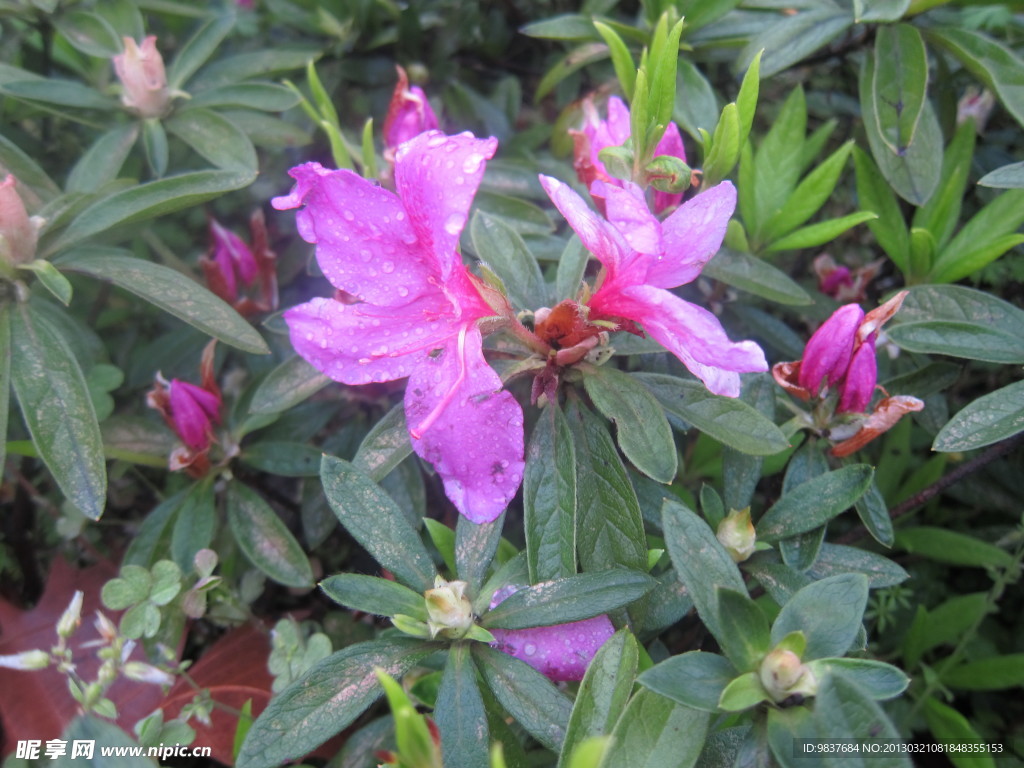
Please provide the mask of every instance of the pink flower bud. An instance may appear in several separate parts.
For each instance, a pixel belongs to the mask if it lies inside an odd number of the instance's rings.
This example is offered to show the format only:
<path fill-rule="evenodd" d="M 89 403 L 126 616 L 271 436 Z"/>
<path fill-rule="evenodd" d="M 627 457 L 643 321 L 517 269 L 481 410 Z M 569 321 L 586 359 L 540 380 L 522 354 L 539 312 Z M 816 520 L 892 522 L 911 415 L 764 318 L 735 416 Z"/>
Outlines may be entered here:
<path fill-rule="evenodd" d="M 392 154 L 398 146 L 426 131 L 438 128 L 438 120 L 426 97 L 424 91 L 418 86 L 409 87 L 407 74 L 403 68 L 397 66 L 398 78 L 384 123 L 383 132 L 386 150 Z"/>
<path fill-rule="evenodd" d="M 853 354 L 856 333 L 864 317 L 864 311 L 857 304 L 848 304 L 838 309 L 812 336 L 806 345 L 799 373 L 799 385 L 814 395 L 819 394 L 824 382 L 828 386 L 833 386 L 845 375 Z"/>
<path fill-rule="evenodd" d="M 203 265 L 206 272 L 207 282 L 213 292 L 230 303 L 234 303 L 238 297 L 238 279 L 247 287 L 252 285 L 257 276 L 258 266 L 255 258 L 249 247 L 233 232 L 220 225 L 217 221 L 210 219 L 210 233 L 213 246 L 213 257 L 208 261 L 214 270 L 209 269 L 205 261 Z"/>
<path fill-rule="evenodd" d="M 0 185 L 0 239 L 0 261 L 15 265 L 32 261 L 35 255 L 38 233 L 38 227 L 28 216 L 24 203 L 16 190 L 17 182 L 13 175 L 8 175 Z"/>
<path fill-rule="evenodd" d="M 188 448 L 198 451 L 207 448 L 211 443 L 212 424 L 220 420 L 219 412 L 221 403 L 220 398 L 212 393 L 190 383 L 175 379 L 170 382 L 169 389 L 170 416 L 175 431 Z"/>
<path fill-rule="evenodd" d="M 162 57 L 156 47 L 156 36 L 148 36 L 144 40 L 140 48 L 132 38 L 123 37 L 125 48 L 124 53 L 114 56 L 113 61 L 116 72 L 123 85 L 122 103 L 130 110 L 144 118 L 155 118 L 163 116 L 167 110 L 170 99 Z"/>

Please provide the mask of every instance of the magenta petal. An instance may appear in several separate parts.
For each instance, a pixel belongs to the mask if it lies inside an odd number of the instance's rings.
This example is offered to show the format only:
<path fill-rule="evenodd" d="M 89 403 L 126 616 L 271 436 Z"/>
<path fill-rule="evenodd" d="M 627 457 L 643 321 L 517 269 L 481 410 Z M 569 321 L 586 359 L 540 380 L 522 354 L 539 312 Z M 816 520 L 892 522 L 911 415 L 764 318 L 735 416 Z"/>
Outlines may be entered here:
<path fill-rule="evenodd" d="M 396 188 L 410 217 L 413 230 L 422 243 L 423 251 L 433 257 L 434 269 L 444 281 L 461 261 L 457 248 L 459 237 L 466 223 L 469 211 L 485 170 L 486 160 L 493 156 L 497 148 L 497 139 L 477 139 L 469 132 L 448 136 L 438 131 L 426 131 L 400 146 L 396 154 L 395 171 Z"/>
<path fill-rule="evenodd" d="M 317 245 L 317 258 L 323 272 L 334 286 L 371 303 L 383 306 L 402 305 L 437 288 L 427 283 L 435 273 L 432 255 L 427 249 L 428 243 L 419 242 L 410 222 L 411 217 L 397 196 L 348 170 L 328 171 L 313 162 L 293 168 L 289 173 L 298 181 L 291 195 L 273 199 L 274 206 L 279 209 L 306 206 L 296 214 L 299 231 L 304 239 Z"/>
<path fill-rule="evenodd" d="M 211 422 L 219 419 L 220 400 L 217 396 L 195 385 L 175 379 L 170 382 L 169 393 L 170 417 L 176 432 L 188 448 L 199 451 L 209 446 L 210 438 Z"/>
<path fill-rule="evenodd" d="M 842 384 L 838 412 L 865 412 L 873 396 L 877 381 L 877 365 L 876 354 L 873 340 L 861 344 L 854 353 L 848 367 L 845 380 Z"/>
<path fill-rule="evenodd" d="M 523 413 L 520 405 L 511 394 L 503 390 L 500 378 L 483 358 L 481 332 L 474 325 L 462 329 L 461 340 L 452 338 L 438 355 L 426 357 L 410 376 L 405 395 L 406 418 L 416 453 L 434 466 L 443 481 L 446 493 L 462 515 L 474 523 L 491 522 L 506 508 L 518 490 L 524 469 Z"/>
<path fill-rule="evenodd" d="M 633 250 L 643 254 L 659 257 L 663 252 L 661 225 L 649 209 L 642 190 L 636 185 L 630 182 L 623 182 L 622 189 L 598 181 L 591 186 L 596 195 L 604 198 L 608 220 L 622 235 Z"/>
<path fill-rule="evenodd" d="M 257 276 L 258 266 L 250 249 L 238 235 L 222 226 L 218 222 L 211 220 L 210 225 L 211 234 L 214 240 L 215 250 L 215 260 L 221 267 L 222 272 L 230 266 L 232 273 L 230 280 L 234 285 L 234 270 L 237 270 L 243 281 L 247 285 L 251 285 Z"/>
<path fill-rule="evenodd" d="M 417 364 L 433 349 L 442 347 L 454 332 L 450 322 L 451 306 L 443 297 L 436 295 L 424 297 L 404 307 L 377 307 L 367 304 L 346 305 L 332 299 L 318 298 L 292 308 L 284 313 L 293 346 L 304 359 L 331 378 L 348 384 L 359 385 L 408 377 Z"/>
<path fill-rule="evenodd" d="M 577 681 L 582 679 L 590 662 L 601 647 L 615 632 L 613 625 L 605 614 L 588 619 L 559 625 L 516 630 L 492 629 L 496 648 L 527 663 L 553 681 Z"/>
<path fill-rule="evenodd" d="M 662 224 L 662 234 L 664 246 L 664 257 L 650 266 L 647 282 L 657 287 L 670 288 L 691 282 L 699 275 L 704 266 L 720 248 L 729 222 L 736 205 L 736 191 L 730 182 L 723 182 L 688 201 L 670 215 Z"/>
<path fill-rule="evenodd" d="M 832 386 L 844 376 L 849 365 L 852 354 L 856 332 L 864 317 L 864 312 L 858 304 L 847 304 L 836 310 L 818 329 L 811 337 L 805 348 L 798 380 L 799 385 L 816 396 L 821 389 L 823 380 L 827 380 L 828 386 Z"/>
<path fill-rule="evenodd" d="M 540 182 L 552 201 L 581 240 L 585 248 L 606 266 L 614 272 L 618 270 L 624 258 L 624 243 L 618 243 L 605 223 L 582 199 L 571 187 L 552 177 L 540 175 Z"/>
<path fill-rule="evenodd" d="M 425 131 L 438 128 L 438 120 L 423 90 L 417 86 L 412 86 L 404 94 L 400 104 L 391 108 L 396 109 L 393 119 L 389 120 L 387 135 L 383 138 L 387 147 L 396 147 Z"/>
<path fill-rule="evenodd" d="M 647 333 L 679 358 L 694 375 L 701 379 L 712 393 L 732 397 L 739 396 L 741 382 L 737 373 L 766 371 L 768 367 L 763 352 L 757 344 L 751 341 L 731 342 L 717 318 L 709 311 L 686 301 L 663 289 L 642 285 L 627 288 L 616 296 L 610 296 L 606 302 L 600 293 L 593 298 L 592 307 L 605 313 L 627 317 L 641 323 Z"/>

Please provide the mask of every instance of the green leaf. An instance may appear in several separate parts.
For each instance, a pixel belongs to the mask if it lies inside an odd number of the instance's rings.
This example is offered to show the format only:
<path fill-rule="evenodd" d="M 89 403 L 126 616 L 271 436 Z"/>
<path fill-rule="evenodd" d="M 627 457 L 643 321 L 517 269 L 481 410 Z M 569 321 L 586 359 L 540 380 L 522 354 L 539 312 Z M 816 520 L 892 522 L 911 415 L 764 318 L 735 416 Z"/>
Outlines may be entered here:
<path fill-rule="evenodd" d="M 855 21 L 859 23 L 874 21 L 879 22 L 891 22 L 900 20 L 910 5 L 910 0 L 853 0 Z"/>
<path fill-rule="evenodd" d="M 393 677 L 400 676 L 442 646 L 411 639 L 397 638 L 371 641 L 349 646 L 318 662 L 297 680 L 272 699 L 265 710 L 253 724 L 236 762 L 239 768 L 270 768 L 303 756 L 352 723 L 382 692 L 374 671 L 377 667 Z"/>
<path fill-rule="evenodd" d="M 147 755 L 147 750 L 141 747 L 121 728 L 114 723 L 93 715 L 79 715 L 73 720 L 60 737 L 67 745 L 75 742 L 88 743 L 93 746 L 92 757 L 86 758 L 80 755 L 74 758 L 63 756 L 52 762 L 63 768 L 103 768 L 114 765 L 132 763 L 140 768 L 158 768 L 158 762 Z M 104 754 L 114 755 L 121 750 L 132 750 L 136 748 L 140 749 L 139 756 L 119 758 L 109 757 Z"/>
<path fill-rule="evenodd" d="M 855 502 L 855 509 L 861 521 L 873 538 L 885 547 L 891 547 L 894 540 L 893 525 L 885 499 L 874 480 L 865 493 Z M 889 390 L 894 392 L 899 390 Z"/>
<path fill-rule="evenodd" d="M 134 122 L 116 126 L 100 136 L 78 160 L 71 169 L 66 185 L 68 193 L 81 192 L 96 192 L 106 184 L 116 179 L 126 159 L 138 137 L 140 123 Z"/>
<path fill-rule="evenodd" d="M 735 166 L 739 158 L 740 150 L 739 135 L 740 127 L 736 103 L 729 103 L 723 109 L 711 140 L 710 148 L 706 147 L 706 154 L 704 162 L 702 184 L 707 187 L 715 185 L 727 176 Z"/>
<path fill-rule="evenodd" d="M 196 31 L 180 48 L 169 68 L 167 74 L 168 87 L 172 90 L 181 89 L 186 82 L 211 56 L 234 26 L 235 18 L 233 11 L 226 11 L 213 16 L 199 27 Z"/>
<path fill-rule="evenodd" d="M 751 129 L 759 95 L 760 68 L 763 51 L 759 51 L 748 66 L 742 81 L 736 101 L 738 114 L 739 128 L 738 142 L 741 147 L 746 143 Z M 687 11 L 687 25 L 692 28 L 692 15 Z M 725 5 L 719 1 L 713 4 L 719 6 Z"/>
<path fill-rule="evenodd" d="M 69 13 L 54 16 L 53 24 L 74 48 L 90 56 L 109 59 L 122 52 L 122 43 L 117 34 L 104 18 L 96 14 L 84 11 L 73 11 Z"/>
<path fill-rule="evenodd" d="M 808 666 L 819 681 L 827 675 L 838 672 L 861 688 L 868 695 L 877 700 L 884 700 L 898 697 L 907 687 L 911 679 L 901 670 L 893 665 L 871 659 L 839 658 L 827 658 L 809 662 Z"/>
<path fill-rule="evenodd" d="M 488 523 L 477 524 L 460 515 L 456 526 L 455 549 L 454 555 L 456 564 L 455 571 L 462 580 L 468 582 L 473 593 L 478 592 L 484 576 L 493 560 L 500 544 L 505 517 L 503 512 L 499 517 Z"/>
<path fill-rule="evenodd" d="M 699 758 L 706 736 L 710 715 L 677 703 L 650 690 L 642 689 L 630 701 L 612 732 L 612 745 L 607 753 L 604 765 L 637 768 L 663 768 L 668 765 L 677 768 L 691 768 Z"/>
<path fill-rule="evenodd" d="M 208 482 L 200 482 L 193 486 L 176 511 L 170 544 L 170 552 L 181 571 L 189 572 L 193 569 L 195 555 L 199 550 L 209 547 L 215 532 L 218 516 L 213 484 Z"/>
<path fill-rule="evenodd" d="M 942 133 L 930 102 L 924 101 L 914 138 L 904 152 L 896 154 L 888 148 L 880 132 L 878 118 L 875 112 L 872 90 L 875 66 L 873 57 L 865 57 L 860 74 L 859 93 L 864 125 L 871 151 L 883 176 L 900 196 L 915 205 L 921 206 L 931 197 L 941 178 L 941 165 L 935 161 L 942 151 Z"/>
<path fill-rule="evenodd" d="M 271 507 L 255 491 L 240 483 L 234 483 L 229 487 L 227 508 L 229 525 L 236 541 L 249 560 L 261 571 L 275 581 L 286 586 L 295 587 L 311 586 L 315 580 L 309 562 L 301 546 Z"/>
<path fill-rule="evenodd" d="M 930 611 L 919 605 L 916 614 L 903 640 L 903 653 L 906 669 L 914 669 L 927 652 L 942 645 L 954 645 L 966 631 L 982 618 L 991 609 L 986 592 L 979 592 L 953 596 Z"/>
<path fill-rule="evenodd" d="M 587 366 L 582 369 L 584 375 L 583 382 L 587 393 L 601 413 L 616 424 L 619 447 L 637 469 L 658 482 L 669 484 L 674 478 L 679 467 L 671 429 L 658 400 L 645 389 L 638 386 L 631 375 L 607 366 Z"/>
<path fill-rule="evenodd" d="M 144 260 L 124 255 L 124 250 L 83 246 L 68 253 L 59 260 L 58 265 L 62 270 L 83 273 L 99 279 L 108 280 L 152 303 L 202 331 L 230 345 L 248 352 L 263 354 L 270 352 L 262 338 L 233 308 L 192 280 L 175 270 Z"/>
<path fill-rule="evenodd" d="M 925 700 L 924 713 L 928 727 L 937 741 L 955 747 L 957 751 L 951 749 L 946 753 L 951 763 L 957 768 L 996 768 L 996 762 L 987 746 L 978 752 L 960 752 L 959 749 L 967 745 L 986 745 L 988 741 L 983 738 L 966 718 L 956 710 L 932 697 Z"/>
<path fill-rule="evenodd" d="M 10 379 L 26 425 L 40 457 L 49 469 L 62 493 L 84 514 L 95 521 L 102 515 L 106 497 L 106 472 L 101 435 L 84 376 L 66 340 L 44 315 L 27 304 L 19 304 L 9 309 L 11 351 Z"/>
<path fill-rule="evenodd" d="M 534 102 L 538 103 L 560 83 L 568 76 L 584 67 L 608 57 L 610 49 L 603 43 L 592 42 L 583 44 L 571 50 L 556 62 L 543 76 L 535 91 Z"/>
<path fill-rule="evenodd" d="M 900 734 L 879 705 L 867 696 L 861 687 L 841 674 L 833 674 L 826 677 L 821 683 L 815 699 L 813 715 L 815 730 L 832 738 L 867 740 L 880 740 L 884 742 L 900 742 Z M 862 765 L 878 768 L 910 768 L 911 762 L 904 753 L 872 754 L 869 759 L 856 760 Z M 795 764 L 802 764 L 798 759 Z M 843 760 L 846 765 L 850 760 Z"/>
<path fill-rule="evenodd" d="M 472 650 L 479 671 L 487 687 L 502 706 L 523 728 L 548 749 L 559 752 L 564 739 L 572 708 L 570 700 L 539 672 L 523 662 L 483 643 L 473 643 Z"/>
<path fill-rule="evenodd" d="M 554 303 L 566 298 L 575 298 L 581 287 L 590 254 L 582 245 L 578 237 L 574 235 L 567 243 L 559 259 L 556 276 Z"/>
<path fill-rule="evenodd" d="M 398 403 L 373 426 L 363 440 L 352 462 L 353 466 L 365 471 L 369 478 L 376 482 L 380 481 L 412 453 L 412 447 L 406 423 L 403 403 Z"/>
<path fill-rule="evenodd" d="M 69 305 L 72 298 L 72 287 L 69 281 L 50 262 L 43 260 L 34 260 L 34 261 L 17 265 L 17 269 L 32 272 L 44 287 L 65 306 Z"/>
<path fill-rule="evenodd" d="M 995 188 L 1024 188 L 1024 161 L 1003 166 L 988 173 L 978 181 L 978 185 Z"/>
<path fill-rule="evenodd" d="M 154 176 L 163 177 L 167 169 L 169 150 L 167 136 L 162 122 L 154 117 L 143 121 L 142 125 L 143 131 L 143 144 L 147 162 Z"/>
<path fill-rule="evenodd" d="M 578 746 L 589 738 L 610 733 L 626 704 L 633 686 L 639 659 L 638 643 L 628 629 L 622 629 L 603 644 L 588 666 L 575 700 L 560 754 L 558 766 L 564 766 L 569 762 L 568 757 Z"/>
<path fill-rule="evenodd" d="M 576 573 L 576 540 L 577 488 L 576 459 L 572 436 L 561 408 L 555 403 L 551 403 L 540 414 L 527 449 L 523 486 L 524 531 L 531 584 Z"/>
<path fill-rule="evenodd" d="M 424 596 L 396 582 L 381 578 L 353 573 L 342 573 L 327 578 L 320 582 L 319 586 L 328 597 L 339 604 L 352 609 L 380 616 L 406 615 L 425 621 L 427 617 Z"/>
<path fill-rule="evenodd" d="M 861 574 L 842 574 L 813 582 L 799 590 L 782 608 L 771 630 L 771 642 L 775 645 L 790 633 L 800 631 L 808 640 L 803 660 L 844 656 L 850 648 L 862 626 L 862 619 L 868 596 L 868 579 Z"/>
<path fill-rule="evenodd" d="M 451 572 L 455 572 L 455 532 L 445 524 L 431 518 L 424 518 L 423 523 L 434 547 L 441 556 L 446 568 Z"/>
<path fill-rule="evenodd" d="M 788 447 L 789 443 L 777 426 L 751 406 L 739 399 L 713 395 L 701 383 L 677 378 L 669 375 L 640 373 L 634 375 L 657 399 L 668 413 L 676 416 L 726 445 L 744 453 L 761 456 L 774 454 Z"/>
<path fill-rule="evenodd" d="M 769 651 L 769 628 L 767 620 L 761 610 L 747 594 L 745 589 L 741 592 L 724 587 L 717 587 L 715 591 L 715 607 L 720 633 L 717 638 L 725 655 L 740 672 L 754 670 Z"/>
<path fill-rule="evenodd" d="M 908 580 L 909 574 L 902 567 L 888 558 L 870 551 L 854 547 L 826 544 L 822 545 L 819 557 L 805 573 L 814 579 L 820 579 L 842 573 L 861 573 L 868 577 L 870 588 L 875 589 L 894 586 Z"/>
<path fill-rule="evenodd" d="M 967 120 L 959 126 L 944 155 L 942 169 L 942 183 L 926 204 L 915 212 L 912 222 L 913 227 L 926 229 L 931 233 L 939 249 L 944 248 L 958 222 L 974 151 L 976 131 L 973 121 Z"/>
<path fill-rule="evenodd" d="M 933 282 L 952 282 L 972 274 L 1000 256 L 1008 250 L 1024 241 L 1024 237 L 1014 233 L 1024 221 L 1024 190 L 1008 190 L 989 203 L 976 214 L 971 219 L 942 250 L 936 259 L 929 277 Z"/>
<path fill-rule="evenodd" d="M 930 30 L 926 33 L 929 41 L 952 54 L 973 74 L 996 94 L 1004 106 L 1020 124 L 1024 126 L 1024 90 L 1020 73 L 1024 70 L 1024 61 L 1010 49 L 977 31 L 965 28 L 943 28 Z"/>
<path fill-rule="evenodd" d="M 554 222 L 546 211 L 532 202 L 516 197 L 485 191 L 479 191 L 474 198 L 474 207 L 499 220 L 520 235 L 534 235 L 546 238 L 550 236 L 555 228 Z"/>
<path fill-rule="evenodd" d="M 487 628 L 518 629 L 565 624 L 607 613 L 627 605 L 650 591 L 656 582 L 645 573 L 616 568 L 607 570 L 580 574 L 541 583 L 517 591 L 483 616 L 481 624 Z"/>
<path fill-rule="evenodd" d="M 55 79 L 36 79 L 21 81 L 0 83 L 0 92 L 13 98 L 31 102 L 41 102 L 58 106 L 85 109 L 95 109 L 107 111 L 116 109 L 118 105 L 116 101 L 79 82 L 53 78 Z"/>
<path fill-rule="evenodd" d="M 831 4 L 823 5 L 790 16 L 786 16 L 752 37 L 738 57 L 738 65 L 743 68 L 759 51 L 764 50 L 760 73 L 761 79 L 766 79 L 789 67 L 830 42 L 851 26 L 854 20 L 850 12 Z"/>
<path fill-rule="evenodd" d="M 570 14 L 563 14 L 523 25 L 519 30 L 523 34 L 534 38 L 560 40 L 594 40 L 594 27 L 601 23 L 594 20 L 589 15 L 572 13 Z"/>
<path fill-rule="evenodd" d="M 297 105 L 299 98 L 294 92 L 283 86 L 267 82 L 246 82 L 244 83 L 235 83 L 212 88 L 194 94 L 183 108 L 190 109 L 201 107 L 230 107 L 252 109 L 271 112 L 283 112 Z"/>
<path fill-rule="evenodd" d="M 782 206 L 763 224 L 763 238 L 769 242 L 780 239 L 784 235 L 790 233 L 818 212 L 831 195 L 845 166 L 854 145 L 852 140 L 841 146 L 823 162 L 803 179 Z"/>
<path fill-rule="evenodd" d="M 636 67 L 631 55 L 623 40 L 613 28 L 597 20 L 593 20 L 592 25 L 602 37 L 608 46 L 616 76 L 627 99 L 633 99 L 636 76 Z"/>
<path fill-rule="evenodd" d="M 758 673 L 751 671 L 734 678 L 725 686 L 718 703 L 717 709 L 729 712 L 739 712 L 755 706 L 768 699 L 768 695 L 760 680 Z"/>
<path fill-rule="evenodd" d="M 255 177 L 255 169 L 243 173 L 239 171 L 209 170 L 189 172 L 142 184 L 113 194 L 94 203 L 79 214 L 51 247 L 51 252 L 61 250 L 116 226 L 122 226 L 146 220 L 196 205 L 249 185 Z"/>
<path fill-rule="evenodd" d="M 470 654 L 469 644 L 456 642 L 450 649 L 434 708 L 434 715 L 440 734 L 444 768 L 476 768 L 486 765 L 490 741 L 483 701 L 477 684 L 476 669 Z"/>
<path fill-rule="evenodd" d="M 316 369 L 300 356 L 294 355 L 281 363 L 266 376 L 255 391 L 250 402 L 250 412 L 257 414 L 271 414 L 286 411 L 304 401 L 330 383 L 330 379 Z"/>
<path fill-rule="evenodd" d="M 827 473 L 799 485 L 784 495 L 761 517 L 756 526 L 758 540 L 771 542 L 815 529 L 850 507 L 865 493 L 872 480 L 874 469 L 868 465 L 858 464 Z"/>
<path fill-rule="evenodd" d="M 1024 652 L 990 657 L 967 663 L 942 672 L 941 680 L 944 685 L 962 690 L 984 691 L 1009 689 L 1024 685 Z"/>
<path fill-rule="evenodd" d="M 822 221 L 796 230 L 770 244 L 767 249 L 770 252 L 818 247 L 830 242 L 849 229 L 859 224 L 876 219 L 878 215 L 870 211 L 860 211 L 841 217 Z"/>
<path fill-rule="evenodd" d="M 398 579 L 419 592 L 432 588 L 436 571 L 432 560 L 419 536 L 392 499 L 359 467 L 331 456 L 324 455 L 321 468 L 321 477 L 328 503 L 350 534 L 385 568 L 391 571 Z"/>
<path fill-rule="evenodd" d="M 810 295 L 784 272 L 751 254 L 722 247 L 706 265 L 703 271 L 703 275 L 769 300 L 786 305 L 804 306 L 813 303 Z"/>
<path fill-rule="evenodd" d="M 575 449 L 577 484 L 576 544 L 580 563 L 584 571 L 599 571 L 613 567 L 622 567 L 643 571 L 646 567 L 647 549 L 641 512 L 636 494 L 604 423 L 580 403 L 572 401 L 566 414 Z"/>
<path fill-rule="evenodd" d="M 880 26 L 877 31 L 874 52 L 874 70 L 871 85 L 871 98 L 878 135 L 892 154 L 903 155 L 912 143 L 925 104 L 928 81 L 928 68 L 927 53 L 920 33 L 916 27 L 906 24 Z"/>
<path fill-rule="evenodd" d="M 287 477 L 312 477 L 319 476 L 322 451 L 314 446 L 296 442 L 267 440 L 248 445 L 239 455 L 242 462 L 261 471 Z"/>
<path fill-rule="evenodd" d="M 955 452 L 972 450 L 1003 440 L 1024 430 L 1024 382 L 1019 381 L 980 397 L 969 404 L 955 415 L 940 431 L 931 448 L 936 451 Z"/>
<path fill-rule="evenodd" d="M 255 174 L 258 164 L 254 147 L 248 137 L 240 128 L 217 112 L 203 108 L 193 108 L 177 113 L 165 122 L 167 129 L 217 168 L 242 174 Z"/>
<path fill-rule="evenodd" d="M 736 670 L 726 658 L 717 654 L 698 651 L 691 651 L 670 658 L 643 672 L 636 681 L 642 685 L 685 706 L 708 712 L 716 712 L 723 691 L 737 674 Z"/>
<path fill-rule="evenodd" d="M 868 227 L 877 240 L 879 244 L 904 275 L 909 272 L 909 252 L 910 246 L 906 223 L 895 195 L 870 156 L 858 147 L 854 147 L 854 154 L 857 194 L 860 205 L 865 209 L 876 213 L 879 217 L 867 222 Z"/>
<path fill-rule="evenodd" d="M 540 306 L 547 299 L 547 290 L 537 262 L 518 233 L 501 220 L 479 210 L 473 216 L 470 225 L 470 235 L 474 250 L 482 261 L 501 278 L 514 305 L 520 308 L 530 308 Z"/>
<path fill-rule="evenodd" d="M 686 587 L 702 620 L 716 638 L 722 637 L 723 629 L 718 620 L 716 589 L 721 586 L 745 594 L 744 582 L 736 565 L 720 543 L 705 521 L 680 502 L 673 499 L 666 499 L 662 506 L 664 536 L 667 548 L 680 580 Z"/>
<path fill-rule="evenodd" d="M 673 119 L 682 129 L 695 138 L 700 138 L 699 129 L 711 132 L 717 124 L 719 113 L 718 104 L 714 90 L 704 75 L 696 65 L 687 58 L 680 58 L 677 64 L 677 91 L 675 108 Z"/>
<path fill-rule="evenodd" d="M 48 202 L 60 194 L 60 189 L 37 163 L 17 146 L 4 136 L 0 134 L 0 165 L 4 166 L 7 172 L 15 175 L 21 184 L 27 185 L 40 197 L 43 202 Z"/>
<path fill-rule="evenodd" d="M 752 239 L 757 242 L 761 241 L 760 231 L 767 221 L 788 199 L 795 187 L 801 171 L 799 163 L 805 136 L 807 115 L 803 89 L 799 86 L 790 93 L 753 158 L 751 168 L 753 175 L 752 194 L 752 204 L 743 206 L 744 220 Z M 748 195 L 746 191 L 741 186 L 741 194 Z"/>
<path fill-rule="evenodd" d="M 998 547 L 968 535 L 942 528 L 927 526 L 918 526 L 899 529 L 896 536 L 896 545 L 907 551 L 938 562 L 965 567 L 1008 567 L 1014 560 L 1011 555 Z"/>

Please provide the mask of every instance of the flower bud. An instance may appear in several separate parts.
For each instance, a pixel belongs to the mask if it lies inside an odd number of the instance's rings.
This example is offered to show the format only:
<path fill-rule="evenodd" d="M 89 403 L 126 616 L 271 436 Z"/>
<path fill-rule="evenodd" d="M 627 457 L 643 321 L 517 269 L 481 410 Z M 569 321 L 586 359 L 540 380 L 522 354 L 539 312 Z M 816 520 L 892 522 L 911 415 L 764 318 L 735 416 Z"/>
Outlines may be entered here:
<path fill-rule="evenodd" d="M 113 63 L 117 74 L 123 85 L 122 103 L 131 111 L 144 118 L 160 118 L 166 113 L 170 100 L 163 60 L 156 46 L 156 37 L 151 35 L 145 38 L 140 48 L 131 37 L 124 37 L 124 53 L 114 56 Z"/>
<path fill-rule="evenodd" d="M 716 534 L 718 540 L 726 550 L 735 563 L 742 562 L 749 558 L 755 550 L 756 544 L 756 535 L 754 527 L 751 521 L 750 510 L 749 506 L 741 510 L 734 510 L 722 520 L 718 527 Z"/>
<path fill-rule="evenodd" d="M 776 702 L 781 702 L 793 695 L 813 696 L 817 690 L 817 682 L 811 670 L 802 663 L 800 657 L 791 650 L 777 648 L 768 654 L 762 662 L 759 673 L 761 682 L 769 696 Z"/>
<path fill-rule="evenodd" d="M 60 618 L 57 625 L 56 630 L 59 637 L 66 638 L 73 634 L 79 625 L 81 617 L 81 612 L 84 595 L 83 591 L 76 591 L 70 603 Z"/>
<path fill-rule="evenodd" d="M 393 160 L 395 148 L 426 131 L 438 128 L 438 120 L 423 90 L 417 86 L 410 86 L 407 74 L 401 67 L 397 67 L 398 78 L 384 123 L 383 132 L 387 156 Z"/>
<path fill-rule="evenodd" d="M 845 375 L 854 351 L 856 335 L 864 316 L 863 310 L 856 304 L 848 304 L 839 308 L 820 326 L 807 343 L 799 372 L 799 385 L 814 395 L 818 394 L 824 385 L 833 386 Z"/>
<path fill-rule="evenodd" d="M 124 674 L 129 678 L 141 682 L 171 686 L 175 681 L 174 676 L 149 664 L 142 662 L 131 661 L 124 665 Z"/>
<path fill-rule="evenodd" d="M 16 189 L 17 181 L 13 175 L 8 175 L 0 185 L 0 261 L 10 265 L 17 265 L 27 263 L 33 260 L 35 255 L 40 220 L 29 217 L 22 199 Z"/>
<path fill-rule="evenodd" d="M 449 639 L 458 639 L 464 637 L 473 626 L 473 612 L 471 603 L 464 594 L 467 583 L 462 581 L 453 581 L 449 582 L 438 576 L 435 580 L 435 587 L 424 594 L 428 616 L 428 624 L 432 637 L 442 636 Z"/>
<path fill-rule="evenodd" d="M 40 650 L 31 650 L 18 653 L 6 655 L 0 655 L 0 668 L 4 668 L 20 670 L 36 670 L 43 669 L 49 666 L 51 661 L 50 655 L 44 651 Z"/>

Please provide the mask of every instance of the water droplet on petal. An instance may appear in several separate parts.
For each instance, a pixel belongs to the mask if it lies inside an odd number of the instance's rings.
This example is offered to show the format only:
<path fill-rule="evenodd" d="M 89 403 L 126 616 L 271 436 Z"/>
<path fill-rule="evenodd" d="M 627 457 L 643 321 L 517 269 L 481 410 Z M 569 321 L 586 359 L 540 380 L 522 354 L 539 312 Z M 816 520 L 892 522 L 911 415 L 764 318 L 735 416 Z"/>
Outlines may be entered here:
<path fill-rule="evenodd" d="M 350 210 L 345 210 L 343 213 L 344 218 L 348 221 L 353 221 L 355 218 L 354 213 Z"/>
<path fill-rule="evenodd" d="M 452 235 L 458 235 L 461 231 L 465 223 L 466 218 L 464 214 L 460 213 L 452 213 L 445 222 L 444 227 L 446 232 Z"/>
<path fill-rule="evenodd" d="M 524 653 L 529 656 L 533 656 L 536 652 L 537 648 L 533 643 L 529 643 L 524 646 Z"/>
<path fill-rule="evenodd" d="M 400 286 L 396 289 L 400 297 L 407 297 L 409 293 L 409 289 L 404 286 Z"/>
<path fill-rule="evenodd" d="M 400 211 L 396 213 L 395 217 L 396 221 L 403 221 L 406 217 L 405 213 L 401 211 Z"/>
<path fill-rule="evenodd" d="M 443 135 L 438 135 L 428 139 L 427 146 L 432 148 L 436 148 L 440 147 L 446 143 L 447 137 Z"/>
<path fill-rule="evenodd" d="M 455 183 L 458 185 L 463 185 L 465 182 L 465 178 L 462 176 L 457 176 L 455 179 Z"/>
<path fill-rule="evenodd" d="M 406 244 L 410 245 L 417 242 L 417 238 L 415 234 L 410 231 L 405 234 L 402 238 L 402 241 Z"/>
<path fill-rule="evenodd" d="M 462 168 L 464 173 L 471 174 L 477 172 L 484 161 L 484 156 L 475 153 L 470 155 L 464 160 Z"/>
<path fill-rule="evenodd" d="M 394 263 L 390 261 L 386 261 L 382 263 L 381 268 L 382 271 L 387 274 L 394 272 L 395 267 Z"/>
<path fill-rule="evenodd" d="M 368 262 L 372 260 L 372 253 L 366 249 L 361 249 L 360 252 L 360 256 L 364 262 Z"/>

